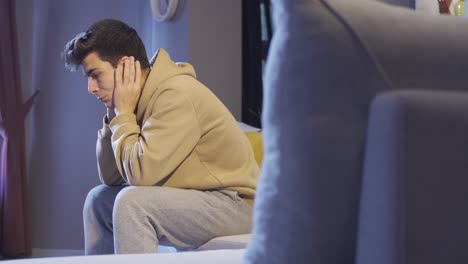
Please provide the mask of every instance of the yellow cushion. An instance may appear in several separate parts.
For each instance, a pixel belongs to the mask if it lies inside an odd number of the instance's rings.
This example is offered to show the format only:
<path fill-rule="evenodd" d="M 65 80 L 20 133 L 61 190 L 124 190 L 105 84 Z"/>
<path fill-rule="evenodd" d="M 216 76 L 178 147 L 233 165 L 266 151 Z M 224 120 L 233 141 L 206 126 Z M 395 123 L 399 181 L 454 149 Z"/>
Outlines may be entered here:
<path fill-rule="evenodd" d="M 262 136 L 261 132 L 245 132 L 245 133 L 251 144 L 253 149 L 254 155 L 255 158 L 259 166 L 260 168 L 262 163 L 263 157 L 263 151 L 262 140 Z"/>

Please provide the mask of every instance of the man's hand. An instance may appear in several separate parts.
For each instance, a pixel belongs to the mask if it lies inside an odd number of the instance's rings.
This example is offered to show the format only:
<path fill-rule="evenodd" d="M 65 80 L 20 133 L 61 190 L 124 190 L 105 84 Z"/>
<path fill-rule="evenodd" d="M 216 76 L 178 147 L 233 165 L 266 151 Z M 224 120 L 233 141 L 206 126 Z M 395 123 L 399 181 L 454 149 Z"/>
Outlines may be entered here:
<path fill-rule="evenodd" d="M 122 63 L 119 63 L 115 72 L 115 78 L 114 101 L 114 111 L 117 116 L 121 114 L 128 113 L 134 113 L 136 107 L 138 102 L 141 91 L 140 83 L 141 75 L 141 66 L 139 61 L 135 61 L 134 57 L 130 57 L 125 59 Z"/>

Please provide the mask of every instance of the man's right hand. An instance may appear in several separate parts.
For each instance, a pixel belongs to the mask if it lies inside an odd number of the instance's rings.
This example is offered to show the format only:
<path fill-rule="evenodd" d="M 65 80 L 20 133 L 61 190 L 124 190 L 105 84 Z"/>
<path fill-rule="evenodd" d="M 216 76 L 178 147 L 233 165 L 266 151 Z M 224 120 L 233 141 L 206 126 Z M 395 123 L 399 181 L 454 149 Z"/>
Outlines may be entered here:
<path fill-rule="evenodd" d="M 109 124 L 116 115 L 114 109 L 110 108 L 107 108 L 107 124 Z"/>

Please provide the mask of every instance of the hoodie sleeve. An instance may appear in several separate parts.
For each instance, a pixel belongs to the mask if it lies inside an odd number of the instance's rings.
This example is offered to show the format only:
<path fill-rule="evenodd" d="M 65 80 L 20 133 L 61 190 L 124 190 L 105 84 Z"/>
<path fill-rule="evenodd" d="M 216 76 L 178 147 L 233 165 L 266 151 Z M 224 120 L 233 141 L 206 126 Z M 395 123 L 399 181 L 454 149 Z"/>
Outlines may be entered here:
<path fill-rule="evenodd" d="M 167 178 L 183 161 L 194 149 L 201 135 L 195 110 L 191 102 L 184 95 L 172 90 L 166 90 L 160 94 L 153 104 L 148 106 L 151 115 L 140 128 L 136 121 L 136 116 L 132 114 L 123 114 L 116 117 L 111 121 L 110 126 L 112 133 L 112 145 L 118 169 L 130 185 L 141 186 L 147 186 L 156 185 Z"/>
<path fill-rule="evenodd" d="M 103 121 L 103 127 L 98 132 L 98 137 L 96 145 L 97 164 L 100 181 L 104 184 L 109 185 L 121 185 L 125 182 L 120 173 L 117 167 L 116 162 L 112 148 L 111 139 L 112 134 L 110 130 L 109 126 L 106 121 L 106 116 L 104 116 Z"/>

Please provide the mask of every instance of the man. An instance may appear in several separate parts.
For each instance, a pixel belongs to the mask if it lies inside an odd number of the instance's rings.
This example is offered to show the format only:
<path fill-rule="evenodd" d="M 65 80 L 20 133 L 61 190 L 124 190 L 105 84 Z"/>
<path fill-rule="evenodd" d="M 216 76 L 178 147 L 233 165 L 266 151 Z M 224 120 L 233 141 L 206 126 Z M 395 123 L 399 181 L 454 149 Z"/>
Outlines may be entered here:
<path fill-rule="evenodd" d="M 248 140 L 229 111 L 211 91 L 196 79 L 194 70 L 190 64 L 173 62 L 165 50 L 160 49 L 149 63 L 144 46 L 136 31 L 121 21 L 106 19 L 97 22 L 68 42 L 63 53 L 66 65 L 72 71 L 81 65 L 88 82 L 88 92 L 94 95 L 106 105 L 108 111 L 103 120 L 103 127 L 99 130 L 96 150 L 99 176 L 103 185 L 94 188 L 87 196 L 84 207 L 85 254 L 136 253 L 156 252 L 157 244 L 172 246 L 182 249 L 196 248 L 214 237 L 247 233 L 251 231 L 251 207 L 259 173 L 259 169 Z"/>

